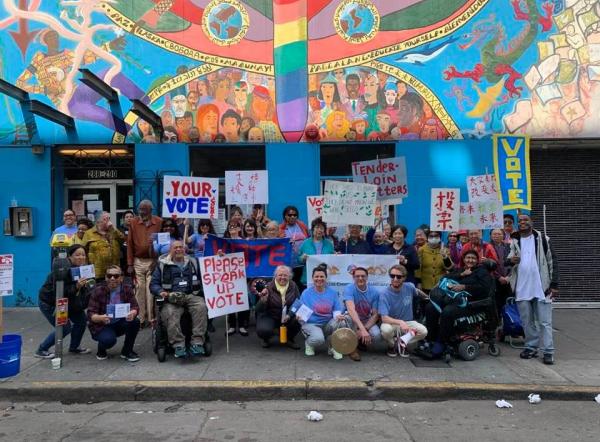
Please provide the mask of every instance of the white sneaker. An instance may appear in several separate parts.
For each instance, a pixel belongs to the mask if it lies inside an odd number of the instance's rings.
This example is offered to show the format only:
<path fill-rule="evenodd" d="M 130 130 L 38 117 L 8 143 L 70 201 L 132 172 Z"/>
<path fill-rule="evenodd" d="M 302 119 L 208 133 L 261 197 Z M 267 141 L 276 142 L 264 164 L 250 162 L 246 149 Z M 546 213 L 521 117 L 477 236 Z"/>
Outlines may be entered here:
<path fill-rule="evenodd" d="M 328 354 L 332 356 L 334 360 L 340 360 L 343 358 L 343 354 L 340 353 L 335 350 L 331 347 L 329 347 L 328 352 Z"/>
<path fill-rule="evenodd" d="M 307 344 L 305 344 L 305 355 L 308 356 L 314 356 L 315 354 L 315 352 L 314 347 L 311 346 Z"/>

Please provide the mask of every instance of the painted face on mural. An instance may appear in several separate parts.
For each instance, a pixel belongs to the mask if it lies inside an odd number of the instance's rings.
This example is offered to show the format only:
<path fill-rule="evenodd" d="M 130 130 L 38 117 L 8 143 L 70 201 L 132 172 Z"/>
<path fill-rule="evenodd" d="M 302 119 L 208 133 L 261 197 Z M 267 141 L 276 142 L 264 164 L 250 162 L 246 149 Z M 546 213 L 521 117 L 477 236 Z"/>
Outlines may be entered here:
<path fill-rule="evenodd" d="M 173 115 L 170 110 L 166 110 L 161 113 L 161 120 L 163 127 L 171 126 L 174 124 Z"/>
<path fill-rule="evenodd" d="M 398 119 L 400 127 L 406 127 L 410 126 L 413 122 L 415 117 L 415 113 L 411 104 L 411 103 L 406 100 L 400 100 L 399 104 L 398 115 Z"/>
<path fill-rule="evenodd" d="M 175 117 L 183 117 L 187 109 L 187 100 L 185 96 L 183 95 L 178 95 L 174 97 L 173 97 L 171 103 L 172 101 L 172 106 Z"/>
<path fill-rule="evenodd" d="M 178 141 L 178 137 L 176 132 L 174 131 L 165 129 L 164 134 L 163 132 L 162 142 L 165 143 L 177 143 Z"/>
<path fill-rule="evenodd" d="M 425 124 L 422 129 L 420 134 L 420 138 L 426 140 L 435 140 L 439 139 L 438 129 L 436 123 L 435 125 L 435 121 L 433 124 Z"/>
<path fill-rule="evenodd" d="M 200 80 L 197 85 L 198 95 L 201 97 L 205 97 L 209 95 L 208 93 L 208 89 L 207 82 L 204 80 Z"/>
<path fill-rule="evenodd" d="M 254 127 L 249 130 L 248 135 L 248 142 L 255 143 L 263 143 L 264 141 L 264 135 L 262 129 L 258 127 Z"/>
<path fill-rule="evenodd" d="M 138 128 L 141 133 L 140 135 L 143 137 L 152 134 L 152 128 L 151 126 L 147 121 L 140 118 L 137 123 Z"/>
<path fill-rule="evenodd" d="M 407 87 L 405 83 L 401 81 L 398 81 L 396 85 L 398 99 L 402 98 L 407 92 Z"/>
<path fill-rule="evenodd" d="M 199 98 L 198 95 L 199 94 L 195 91 L 190 91 L 187 96 L 188 106 L 190 109 L 195 110 L 197 106 Z"/>
<path fill-rule="evenodd" d="M 203 123 L 201 127 L 204 127 L 206 131 L 215 136 L 218 132 L 218 115 L 214 111 L 210 110 L 203 117 Z"/>
<path fill-rule="evenodd" d="M 358 78 L 352 77 L 346 81 L 346 88 L 348 99 L 353 100 L 359 99 L 360 82 Z"/>
<path fill-rule="evenodd" d="M 254 114 L 258 121 L 268 120 L 269 103 L 269 99 L 254 95 L 252 102 L 252 110 Z"/>
<path fill-rule="evenodd" d="M 362 120 L 355 123 L 354 127 L 358 135 L 364 135 L 366 131 L 367 126 L 366 122 Z"/>
<path fill-rule="evenodd" d="M 225 118 L 222 125 L 222 131 L 228 141 L 237 140 L 238 138 L 240 126 L 238 123 L 236 118 Z"/>
<path fill-rule="evenodd" d="M 380 113 L 376 115 L 376 120 L 379 127 L 379 130 L 384 133 L 388 133 L 390 129 L 391 119 L 389 115 L 385 113 Z"/>
<path fill-rule="evenodd" d="M 253 86 L 262 85 L 263 83 L 263 76 L 259 74 L 248 72 L 247 75 L 247 82 Z"/>
<path fill-rule="evenodd" d="M 377 77 L 373 75 L 368 75 L 364 82 L 364 97 L 368 104 L 373 104 L 377 102 L 377 98 L 378 82 Z"/>
<path fill-rule="evenodd" d="M 245 86 L 236 86 L 234 89 L 234 94 L 236 105 L 240 108 L 245 107 L 247 100 L 248 93 L 247 92 L 247 86 L 243 85 Z"/>
<path fill-rule="evenodd" d="M 325 103 L 325 104 L 330 106 L 333 102 L 335 90 L 335 85 L 331 83 L 322 83 L 320 88 L 323 99 Z"/>
<path fill-rule="evenodd" d="M 392 89 L 387 89 L 385 92 L 385 97 L 386 103 L 388 106 L 392 106 L 395 104 L 398 94 L 396 90 Z"/>
<path fill-rule="evenodd" d="M 218 101 L 225 101 L 229 93 L 229 84 L 227 80 L 225 79 L 220 79 L 217 84 L 217 88 L 215 92 L 215 100 Z"/>

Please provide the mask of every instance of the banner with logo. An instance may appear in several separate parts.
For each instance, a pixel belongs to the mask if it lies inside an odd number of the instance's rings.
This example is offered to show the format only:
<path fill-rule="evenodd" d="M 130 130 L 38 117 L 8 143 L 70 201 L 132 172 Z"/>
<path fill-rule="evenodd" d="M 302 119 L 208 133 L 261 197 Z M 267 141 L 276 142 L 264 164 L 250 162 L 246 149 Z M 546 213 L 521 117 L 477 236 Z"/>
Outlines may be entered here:
<path fill-rule="evenodd" d="M 493 157 L 495 174 L 497 187 L 500 191 L 504 210 L 519 209 L 531 210 L 531 184 L 529 150 L 529 138 L 525 136 L 494 135 L 493 140 Z"/>

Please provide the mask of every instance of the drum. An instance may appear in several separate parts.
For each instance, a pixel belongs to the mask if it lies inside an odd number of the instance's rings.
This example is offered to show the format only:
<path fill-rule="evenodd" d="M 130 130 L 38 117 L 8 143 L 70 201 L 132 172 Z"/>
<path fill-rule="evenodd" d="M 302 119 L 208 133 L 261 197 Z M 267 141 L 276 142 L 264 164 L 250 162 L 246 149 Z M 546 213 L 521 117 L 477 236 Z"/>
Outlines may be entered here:
<path fill-rule="evenodd" d="M 342 326 L 337 329 L 332 333 L 331 340 L 331 345 L 334 350 L 344 355 L 348 355 L 356 350 L 358 343 L 358 339 L 356 333 L 350 327 L 348 321 L 344 320 Z"/>

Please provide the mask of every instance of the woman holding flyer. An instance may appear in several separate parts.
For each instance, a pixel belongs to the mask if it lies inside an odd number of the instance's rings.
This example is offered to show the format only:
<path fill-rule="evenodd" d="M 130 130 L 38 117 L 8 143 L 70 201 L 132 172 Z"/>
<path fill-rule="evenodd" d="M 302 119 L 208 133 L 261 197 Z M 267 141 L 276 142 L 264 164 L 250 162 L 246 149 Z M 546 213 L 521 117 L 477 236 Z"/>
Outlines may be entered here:
<path fill-rule="evenodd" d="M 63 297 L 68 298 L 68 320 L 63 329 L 63 336 L 71 335 L 69 352 L 75 354 L 84 354 L 91 353 L 89 349 L 80 346 L 86 325 L 86 316 L 84 312 L 94 282 L 94 278 L 79 278 L 74 270 L 87 264 L 87 256 L 83 245 L 76 244 L 69 247 L 67 254 L 72 267 L 70 272 L 65 281 Z M 47 277 L 39 292 L 39 309 L 50 324 L 54 328 L 55 324 L 56 297 L 55 286 L 55 275 L 52 271 Z M 56 355 L 49 350 L 55 344 L 55 333 L 54 329 L 40 345 L 34 355 L 36 358 L 51 359 Z"/>

